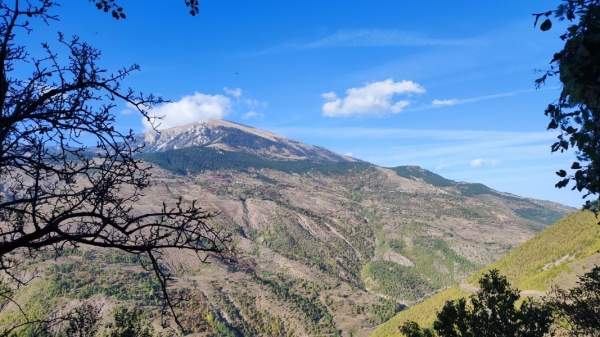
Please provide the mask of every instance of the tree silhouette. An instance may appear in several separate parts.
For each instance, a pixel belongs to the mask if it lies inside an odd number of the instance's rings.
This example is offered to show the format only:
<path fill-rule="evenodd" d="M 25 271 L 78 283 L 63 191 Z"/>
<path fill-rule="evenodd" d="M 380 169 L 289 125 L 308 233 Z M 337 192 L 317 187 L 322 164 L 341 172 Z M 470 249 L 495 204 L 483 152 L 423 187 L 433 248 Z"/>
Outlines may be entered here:
<path fill-rule="evenodd" d="M 551 119 L 547 129 L 558 129 L 560 133 L 557 140 L 552 146 L 552 152 L 562 152 L 574 148 L 578 159 L 571 164 L 570 173 L 563 169 L 556 173 L 562 179 L 555 185 L 560 188 L 566 187 L 570 182 L 574 182 L 573 189 L 585 192 L 584 197 L 593 196 L 597 198 L 600 192 L 600 23 L 600 0 L 563 0 L 556 10 L 535 14 L 535 24 L 543 31 L 551 30 L 553 18 L 569 22 L 566 32 L 561 35 L 564 45 L 563 49 L 553 55 L 550 69 L 535 82 L 539 87 L 550 77 L 558 77 L 562 83 L 562 90 L 556 102 L 549 104 L 544 113 Z M 585 207 L 597 210 L 600 205 L 600 199 L 595 201 L 587 201 Z"/>
<path fill-rule="evenodd" d="M 93 3 L 94 3 L 97 8 L 102 11 L 110 14 L 113 18 L 118 19 L 126 19 L 125 9 L 115 0 L 88 0 Z M 199 0 L 184 0 L 185 5 L 188 9 L 190 15 L 194 16 L 199 13 Z"/>
<path fill-rule="evenodd" d="M 555 289 L 553 295 L 550 299 L 549 304 L 558 315 L 561 318 L 568 322 L 568 334 L 575 337 L 583 336 L 600 337 L 600 266 L 596 266 L 589 272 L 583 275 L 579 278 L 577 286 L 569 290 Z"/>
<path fill-rule="evenodd" d="M 542 337 L 549 332 L 552 321 L 551 311 L 546 306 L 541 306 L 529 300 L 518 306 L 519 292 L 511 287 L 505 276 L 500 275 L 497 270 L 492 270 L 482 276 L 479 282 L 480 290 L 467 301 L 464 297 L 456 301 L 447 301 L 437 316 L 432 328 L 421 328 L 416 322 L 407 322 L 399 330 L 408 337 Z"/>
<path fill-rule="evenodd" d="M 167 283 L 171 275 L 161 262 L 166 249 L 188 250 L 203 258 L 210 254 L 227 258 L 230 237 L 212 223 L 212 214 L 199 207 L 196 202 L 181 199 L 171 204 L 164 203 L 144 212 L 135 207 L 148 185 L 152 168 L 136 157 L 143 147 L 135 141 L 132 131 L 122 132 L 115 125 L 114 110 L 120 101 L 132 107 L 151 123 L 155 120 L 151 113 L 151 106 L 163 102 L 161 98 L 136 92 L 122 86 L 122 80 L 140 68 L 136 65 L 110 73 L 99 65 L 100 51 L 75 37 L 67 38 L 60 33 L 56 49 L 43 43 L 44 56 L 32 57 L 15 37 L 32 33 L 31 19 L 47 23 L 59 19 L 50 12 L 57 4 L 51 0 L 0 2 L 0 135 L 0 271 L 8 275 L 17 287 L 27 281 L 17 273 L 19 262 L 42 252 L 60 254 L 64 248 L 82 245 L 118 249 L 127 253 L 146 256 L 146 267 L 154 271 L 162 286 L 164 305 L 174 314 L 173 301 L 167 292 Z M 11 289 L 0 292 L 0 297 L 10 301 Z M 56 50 L 62 51 L 66 54 L 61 57 Z"/>

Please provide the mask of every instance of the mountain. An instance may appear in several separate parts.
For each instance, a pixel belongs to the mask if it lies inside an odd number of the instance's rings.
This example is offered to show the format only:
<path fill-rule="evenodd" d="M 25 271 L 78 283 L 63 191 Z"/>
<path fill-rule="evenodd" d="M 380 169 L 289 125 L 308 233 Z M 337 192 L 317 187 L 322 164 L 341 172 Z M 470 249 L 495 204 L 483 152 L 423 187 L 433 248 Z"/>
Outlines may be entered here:
<path fill-rule="evenodd" d="M 209 149 L 249 154 L 259 156 L 264 159 L 287 160 L 300 160 L 346 162 L 356 161 L 353 158 L 339 155 L 328 150 L 315 146 L 304 144 L 269 132 L 244 125 L 224 120 L 211 120 L 205 122 L 176 127 L 157 132 L 153 131 L 146 133 L 138 139 L 145 143 L 147 152 L 162 152 L 193 147 L 203 147 Z"/>
<path fill-rule="evenodd" d="M 194 257 L 176 252 L 169 252 L 169 262 L 178 279 L 173 286 L 194 299 L 184 311 L 187 320 L 201 336 L 311 336 L 322 335 L 365 336 L 400 310 L 462 280 L 469 274 L 494 261 L 573 209 L 554 203 L 525 198 L 494 190 L 484 185 L 453 181 L 416 166 L 385 168 L 247 126 L 225 121 L 211 121 L 150 133 L 138 138 L 147 144 L 141 158 L 155 165 L 152 183 L 137 206 L 141 210 L 181 196 L 188 200 L 197 199 L 205 208 L 218 214 L 213 223 L 235 234 L 237 248 L 246 267 L 237 269 L 214 262 L 201 265 Z M 34 312 L 41 313 L 74 300 L 93 299 L 111 305 L 123 302 L 146 306 L 155 304 L 158 284 L 129 257 L 106 251 L 71 251 L 56 261 L 39 263 L 46 276 L 23 290 L 22 299 Z M 0 321 L 15 318 L 5 315 Z"/>
<path fill-rule="evenodd" d="M 531 296 L 540 297 L 547 293 L 552 287 L 569 288 L 576 285 L 577 276 L 589 271 L 594 265 L 600 264 L 600 227 L 594 214 L 590 212 L 579 212 L 570 215 L 554 224 L 520 246 L 512 250 L 505 256 L 496 262 L 471 275 L 460 283 L 442 291 L 428 298 L 422 302 L 402 312 L 378 328 L 371 336 L 376 337 L 401 336 L 397 328 L 407 321 L 416 321 L 421 324 L 431 325 L 435 318 L 435 314 L 443 305 L 446 301 L 467 296 L 475 290 L 479 278 L 482 274 L 491 269 L 498 269 L 502 274 L 507 276 L 512 285 L 520 289 L 523 296 Z"/>

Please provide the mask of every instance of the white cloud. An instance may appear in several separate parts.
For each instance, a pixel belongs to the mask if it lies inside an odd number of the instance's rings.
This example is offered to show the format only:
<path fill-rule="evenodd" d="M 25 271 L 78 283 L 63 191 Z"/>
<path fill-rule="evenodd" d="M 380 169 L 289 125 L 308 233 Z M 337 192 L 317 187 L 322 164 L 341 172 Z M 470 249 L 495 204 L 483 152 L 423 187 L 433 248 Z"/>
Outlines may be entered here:
<path fill-rule="evenodd" d="M 260 100 L 249 98 L 245 98 L 247 99 L 242 100 L 242 105 L 250 110 L 257 110 L 264 109 L 269 105 L 265 102 Z"/>
<path fill-rule="evenodd" d="M 222 95 L 211 95 L 197 92 L 192 95 L 184 96 L 179 101 L 165 103 L 153 108 L 150 113 L 155 119 L 155 125 L 159 129 L 163 129 L 198 122 L 214 119 L 222 119 L 232 111 L 232 103 L 230 98 Z M 151 129 L 150 123 L 144 119 L 143 123 L 146 129 Z"/>
<path fill-rule="evenodd" d="M 432 105 L 435 106 L 450 106 L 455 105 L 459 103 L 459 100 L 457 99 L 435 99 L 432 101 Z"/>
<path fill-rule="evenodd" d="M 517 90 L 506 92 L 497 93 L 486 95 L 457 99 L 458 98 L 446 99 L 436 99 L 432 100 L 431 105 L 427 105 L 411 109 L 411 111 L 419 111 L 458 105 L 473 103 L 510 97 L 531 93 L 537 92 L 541 90 L 554 90 L 558 88 L 554 87 L 549 87 L 544 89 L 531 89 Z"/>
<path fill-rule="evenodd" d="M 243 94 L 243 92 L 241 88 L 232 88 L 224 87 L 223 90 L 226 95 L 239 99 Z"/>
<path fill-rule="evenodd" d="M 385 29 L 360 29 L 356 30 L 341 30 L 319 39 L 304 44 L 296 45 L 299 48 L 308 49 L 334 47 L 396 47 L 419 46 L 460 46 L 475 43 L 474 39 L 447 39 L 435 38 L 416 33 L 404 31 Z"/>
<path fill-rule="evenodd" d="M 250 110 L 242 115 L 242 118 L 245 119 L 249 119 L 260 118 L 264 117 L 264 114 L 253 110 Z"/>
<path fill-rule="evenodd" d="M 265 102 L 260 100 L 249 98 L 245 98 L 238 103 L 243 108 L 248 110 L 240 116 L 244 119 L 251 119 L 260 118 L 264 117 L 264 113 L 260 111 L 263 111 L 269 105 Z"/>
<path fill-rule="evenodd" d="M 323 115 L 329 117 L 345 117 L 358 116 L 381 115 L 392 113 L 398 113 L 405 109 L 410 103 L 408 100 L 394 100 L 395 96 L 400 95 L 422 94 L 426 91 L 422 86 L 412 81 L 405 80 L 397 82 L 391 79 L 387 79 L 382 81 L 368 83 L 361 87 L 347 89 L 345 97 L 340 98 L 333 92 L 328 92 L 321 95 L 325 102 L 322 107 Z"/>
<path fill-rule="evenodd" d="M 321 94 L 321 97 L 326 100 L 329 101 L 329 100 L 333 100 L 337 99 L 337 94 L 334 92 L 329 92 Z"/>
<path fill-rule="evenodd" d="M 357 29 L 355 30 L 340 30 L 328 35 L 308 41 L 292 41 L 273 46 L 248 54 L 249 56 L 253 56 L 278 53 L 289 51 L 307 50 L 327 48 L 351 48 L 374 47 L 449 47 L 470 45 L 480 43 L 479 40 L 466 38 L 437 38 L 413 32 L 390 29 Z"/>
<path fill-rule="evenodd" d="M 477 158 L 470 161 L 469 164 L 470 166 L 475 168 L 479 168 L 487 166 L 495 166 L 497 165 L 499 161 L 495 159 L 494 159 Z"/>

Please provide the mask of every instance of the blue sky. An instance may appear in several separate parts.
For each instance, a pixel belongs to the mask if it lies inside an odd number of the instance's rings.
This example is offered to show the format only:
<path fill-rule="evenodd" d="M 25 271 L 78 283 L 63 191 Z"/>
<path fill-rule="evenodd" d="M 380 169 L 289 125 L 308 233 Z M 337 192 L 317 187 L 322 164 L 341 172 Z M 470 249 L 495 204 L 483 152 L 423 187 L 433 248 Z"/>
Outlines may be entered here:
<path fill-rule="evenodd" d="M 551 9 L 557 1 L 430 1 L 424 6 L 416 2 L 390 0 L 368 1 L 255 1 L 203 0 L 199 17 L 188 16 L 182 1 L 124 1 L 128 19 L 116 22 L 98 11 L 86 0 L 65 1 L 59 11 L 61 22 L 39 27 L 26 41 L 35 48 L 41 40 L 53 42 L 56 31 L 77 34 L 103 51 L 103 65 L 110 69 L 134 63 L 140 64 L 143 71 L 130 78 L 128 84 L 145 92 L 159 93 L 175 102 L 155 110 L 165 116 L 164 126 L 176 125 L 200 119 L 220 117 L 265 129 L 385 166 L 419 165 L 452 179 L 484 183 L 499 190 L 526 196 L 553 200 L 576 206 L 582 203 L 577 193 L 553 188 L 556 178 L 553 172 L 569 164 L 574 154 L 550 155 L 549 146 L 555 136 L 545 131 L 547 120 L 543 113 L 544 107 L 558 95 L 558 83 L 551 83 L 537 91 L 532 82 L 547 65 L 552 53 L 560 48 L 559 32 L 542 33 L 533 28 L 531 13 Z M 119 126 L 144 131 L 144 124 L 124 106 L 118 117 Z"/>

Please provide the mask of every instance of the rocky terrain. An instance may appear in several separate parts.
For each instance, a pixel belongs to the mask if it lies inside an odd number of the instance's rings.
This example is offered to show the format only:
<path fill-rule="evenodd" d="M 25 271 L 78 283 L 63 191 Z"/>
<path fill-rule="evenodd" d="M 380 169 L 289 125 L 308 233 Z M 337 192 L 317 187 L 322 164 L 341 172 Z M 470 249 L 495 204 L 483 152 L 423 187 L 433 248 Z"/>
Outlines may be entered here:
<path fill-rule="evenodd" d="M 196 199 L 209 210 L 220 213 L 212 222 L 234 233 L 237 249 L 245 268 L 234 268 L 216 263 L 202 264 L 192 257 L 173 252 L 170 256 L 171 267 L 178 277 L 174 287 L 190 294 L 193 299 L 185 310 L 188 325 L 201 336 L 365 336 L 400 310 L 439 290 L 462 280 L 465 276 L 502 256 L 572 209 L 555 203 L 524 198 L 494 190 L 480 184 L 456 182 L 415 166 L 384 168 L 243 125 L 225 121 L 211 121 L 144 135 L 146 150 L 142 158 L 155 165 L 152 185 L 139 205 L 140 209 L 182 196 L 188 200 Z M 96 299 L 110 303 L 129 302 L 147 306 L 155 304 L 157 287 L 150 276 L 136 266 L 136 262 L 110 252 L 73 252 L 53 262 L 37 286 L 22 297 L 25 302 L 40 301 L 38 292 L 54 294 L 49 301 L 57 305 L 72 300 Z M 92 277 L 100 268 L 116 271 L 104 277 Z M 89 284 L 76 280 L 89 278 Z"/>

